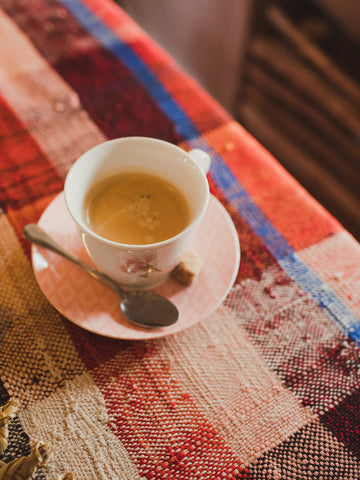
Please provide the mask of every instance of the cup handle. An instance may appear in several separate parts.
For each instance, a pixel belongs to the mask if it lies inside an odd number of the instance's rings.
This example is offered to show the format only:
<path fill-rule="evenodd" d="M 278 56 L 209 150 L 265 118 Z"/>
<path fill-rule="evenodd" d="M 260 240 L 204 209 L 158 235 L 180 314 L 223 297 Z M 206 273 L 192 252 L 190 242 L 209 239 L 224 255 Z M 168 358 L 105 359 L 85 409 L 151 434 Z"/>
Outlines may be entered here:
<path fill-rule="evenodd" d="M 189 151 L 188 154 L 196 163 L 205 175 L 207 174 L 210 168 L 211 160 L 210 156 L 205 151 L 196 148 Z"/>

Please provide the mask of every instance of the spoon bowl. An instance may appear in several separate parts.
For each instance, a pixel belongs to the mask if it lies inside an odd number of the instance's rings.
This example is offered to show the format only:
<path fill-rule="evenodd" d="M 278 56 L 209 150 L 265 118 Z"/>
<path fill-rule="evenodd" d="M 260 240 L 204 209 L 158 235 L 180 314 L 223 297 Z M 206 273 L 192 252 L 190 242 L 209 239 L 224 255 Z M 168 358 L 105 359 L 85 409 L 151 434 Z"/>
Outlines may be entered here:
<path fill-rule="evenodd" d="M 179 314 L 178 310 L 172 302 L 163 296 L 151 291 L 127 291 L 122 288 L 121 285 L 105 274 L 99 271 L 76 257 L 62 247 L 52 238 L 37 224 L 29 224 L 24 227 L 23 232 L 25 238 L 32 243 L 52 251 L 60 255 L 74 264 L 85 270 L 90 276 L 103 283 L 113 290 L 120 297 L 120 308 L 124 316 L 135 325 L 147 328 L 167 327 L 173 324 L 178 320 Z"/>

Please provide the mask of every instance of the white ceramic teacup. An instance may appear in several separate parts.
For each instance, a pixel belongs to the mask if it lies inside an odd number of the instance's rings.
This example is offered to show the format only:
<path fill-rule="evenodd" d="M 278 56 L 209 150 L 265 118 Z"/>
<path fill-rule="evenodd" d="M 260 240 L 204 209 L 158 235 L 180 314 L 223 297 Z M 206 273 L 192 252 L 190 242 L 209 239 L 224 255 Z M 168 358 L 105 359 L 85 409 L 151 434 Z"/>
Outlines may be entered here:
<path fill-rule="evenodd" d="M 102 271 L 121 283 L 127 289 L 146 289 L 154 287 L 166 279 L 170 271 L 178 264 L 189 245 L 193 232 L 206 210 L 209 198 L 209 187 L 206 177 L 210 164 L 210 158 L 208 154 L 198 149 L 187 152 L 172 144 L 158 139 L 143 137 L 124 137 L 99 144 L 83 154 L 72 166 L 66 178 L 64 192 L 67 207 L 80 232 L 85 247 L 95 265 Z M 132 170 L 136 169 L 163 178 L 178 188 L 186 198 L 190 209 L 190 222 L 185 229 L 173 237 L 157 243 L 142 245 L 132 245 L 119 243 L 103 238 L 91 230 L 85 220 L 84 203 L 85 198 L 90 189 L 99 182 L 117 174 L 125 169 Z"/>

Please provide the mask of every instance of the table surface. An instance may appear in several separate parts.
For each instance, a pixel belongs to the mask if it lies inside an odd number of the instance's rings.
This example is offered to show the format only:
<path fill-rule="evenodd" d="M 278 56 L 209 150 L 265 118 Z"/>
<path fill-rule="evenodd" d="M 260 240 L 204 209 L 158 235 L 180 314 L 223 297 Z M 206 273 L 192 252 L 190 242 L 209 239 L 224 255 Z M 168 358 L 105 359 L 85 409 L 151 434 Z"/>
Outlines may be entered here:
<path fill-rule="evenodd" d="M 36 478 L 51 479 L 71 470 L 75 479 L 356 479 L 360 478 L 360 372 L 359 353 L 360 331 L 360 247 L 353 237 L 280 166 L 278 162 L 208 95 L 111 0 L 2 0 L 0 14 L 0 374 L 0 405 L 15 397 L 21 404 L 9 427 L 8 447 L 0 459 L 6 463 L 29 453 L 31 446 L 41 439 L 54 445 L 49 463 L 39 469 Z M 89 148 L 108 139 L 130 135 L 158 137 L 188 150 L 201 147 L 211 155 L 212 163 L 208 177 L 211 191 L 232 217 L 241 246 L 241 264 L 232 289 L 215 311 L 191 327 L 175 334 L 144 340 L 113 339 L 82 329 L 60 314 L 42 294 L 32 270 L 30 247 L 21 234 L 25 224 L 35 222 L 63 189 L 65 175 L 76 158 Z M 208 280 L 210 293 L 219 280 L 216 272 Z"/>

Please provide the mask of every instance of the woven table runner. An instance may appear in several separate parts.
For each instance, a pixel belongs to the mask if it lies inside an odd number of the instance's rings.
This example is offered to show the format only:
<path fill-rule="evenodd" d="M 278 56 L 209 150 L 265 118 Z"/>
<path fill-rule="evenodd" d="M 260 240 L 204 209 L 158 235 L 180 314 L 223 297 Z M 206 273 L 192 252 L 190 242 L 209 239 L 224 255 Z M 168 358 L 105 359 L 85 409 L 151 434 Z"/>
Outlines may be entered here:
<path fill-rule="evenodd" d="M 0 19 L 0 406 L 12 399 L 19 400 L 19 410 L 9 425 L 8 445 L 0 460 L 6 463 L 28 454 L 38 440 L 53 444 L 51 460 L 37 471 L 35 478 L 52 480 L 69 471 L 79 480 L 134 479 L 262 480 L 360 479 L 360 320 L 360 247 L 354 238 L 325 210 L 268 153 L 111 0 L 1 0 Z M 130 135 L 158 137 L 188 150 L 199 147 L 209 153 L 213 162 L 208 176 L 211 192 L 229 212 L 240 240 L 241 262 L 236 281 L 224 302 L 207 318 L 185 331 L 151 340 L 137 341 L 108 338 L 83 330 L 58 313 L 41 292 L 32 269 L 30 247 L 21 234 L 25 224 L 36 221 L 62 188 L 69 168 L 82 152 L 105 140 Z"/>

